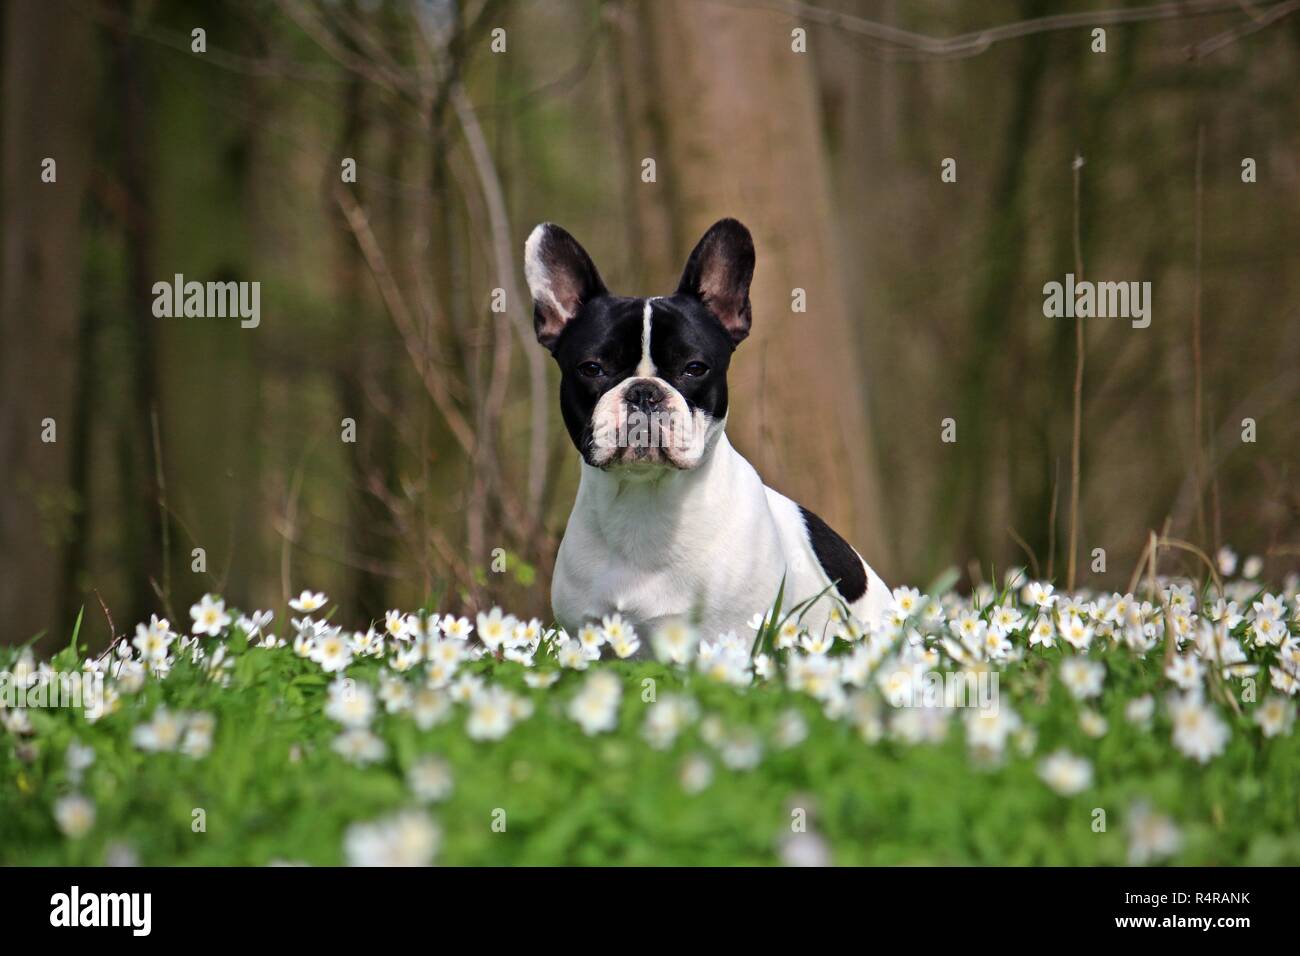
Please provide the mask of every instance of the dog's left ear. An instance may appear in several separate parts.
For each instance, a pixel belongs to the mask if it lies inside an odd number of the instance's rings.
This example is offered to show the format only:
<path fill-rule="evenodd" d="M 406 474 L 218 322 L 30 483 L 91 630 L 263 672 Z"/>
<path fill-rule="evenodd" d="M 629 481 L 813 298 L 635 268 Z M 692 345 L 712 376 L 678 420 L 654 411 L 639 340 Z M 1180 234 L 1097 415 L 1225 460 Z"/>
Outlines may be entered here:
<path fill-rule="evenodd" d="M 752 238 L 747 228 L 736 219 L 726 218 L 715 223 L 700 240 L 688 259 L 676 294 L 689 295 L 699 298 L 719 320 L 732 339 L 733 345 L 738 344 L 748 336 L 752 320 L 749 290 L 755 264 L 755 253 Z"/>
<path fill-rule="evenodd" d="M 525 275 L 534 303 L 534 324 L 537 337 L 542 345 L 553 351 L 562 331 L 575 317 L 583 305 L 594 299 L 608 294 L 606 287 L 588 253 L 566 230 L 552 223 L 543 223 L 534 228 L 525 245 Z"/>

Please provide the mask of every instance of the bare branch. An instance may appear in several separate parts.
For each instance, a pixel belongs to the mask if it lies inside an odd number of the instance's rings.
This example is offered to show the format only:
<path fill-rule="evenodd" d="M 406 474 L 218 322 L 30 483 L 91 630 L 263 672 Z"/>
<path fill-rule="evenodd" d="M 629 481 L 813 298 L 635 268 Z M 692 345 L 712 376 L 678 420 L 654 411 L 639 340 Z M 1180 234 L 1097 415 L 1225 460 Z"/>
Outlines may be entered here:
<path fill-rule="evenodd" d="M 477 441 L 475 434 L 448 394 L 445 384 L 424 359 L 419 334 L 412 315 L 388 268 L 386 260 L 369 224 L 365 211 L 347 189 L 337 183 L 334 192 L 335 198 L 377 284 L 388 311 L 398 329 L 407 351 L 420 374 L 426 388 L 453 435 L 467 454 L 473 456 Z"/>
<path fill-rule="evenodd" d="M 749 0 L 741 5 L 763 7 L 778 10 L 803 20 L 828 26 L 890 45 L 886 50 L 895 54 L 940 58 L 957 58 L 979 55 L 998 42 L 1039 34 L 1089 27 L 1187 18 L 1242 10 L 1239 0 L 1185 0 L 1124 9 L 1100 10 L 1051 15 L 997 26 L 948 38 L 940 38 L 905 30 L 796 0 Z M 1265 17 L 1292 4 L 1288 2 L 1266 7 Z M 738 0 L 711 0 L 735 5 Z"/>

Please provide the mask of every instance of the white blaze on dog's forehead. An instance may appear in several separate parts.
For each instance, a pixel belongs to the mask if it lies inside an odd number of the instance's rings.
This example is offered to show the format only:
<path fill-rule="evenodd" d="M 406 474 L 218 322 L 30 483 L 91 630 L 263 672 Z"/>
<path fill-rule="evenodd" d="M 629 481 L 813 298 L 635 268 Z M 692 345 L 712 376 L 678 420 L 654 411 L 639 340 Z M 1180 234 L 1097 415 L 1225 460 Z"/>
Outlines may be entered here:
<path fill-rule="evenodd" d="M 650 345 L 652 318 L 652 310 L 654 298 L 646 299 L 643 315 L 642 338 L 642 350 L 641 359 L 636 369 L 636 375 L 640 377 L 653 377 L 657 373 L 650 355 Z"/>
<path fill-rule="evenodd" d="M 548 228 L 548 224 L 540 224 L 530 233 L 525 245 L 525 277 L 534 301 L 542 300 L 551 305 L 560 316 L 566 321 L 573 317 L 572 313 L 563 307 L 553 291 L 550 274 L 541 256 L 541 247 Z"/>

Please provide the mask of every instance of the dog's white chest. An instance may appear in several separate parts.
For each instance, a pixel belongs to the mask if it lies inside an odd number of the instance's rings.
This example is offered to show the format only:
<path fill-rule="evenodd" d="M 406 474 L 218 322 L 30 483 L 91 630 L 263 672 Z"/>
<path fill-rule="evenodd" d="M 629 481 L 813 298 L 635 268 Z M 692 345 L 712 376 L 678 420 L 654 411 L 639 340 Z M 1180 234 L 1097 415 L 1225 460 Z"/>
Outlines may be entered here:
<path fill-rule="evenodd" d="M 552 590 L 553 607 L 560 623 L 572 633 L 584 623 L 618 612 L 646 639 L 657 625 L 670 618 L 694 620 L 706 636 L 729 631 L 746 636 L 753 616 L 769 609 L 784 581 L 787 607 L 826 588 L 830 583 L 811 548 L 797 505 L 763 486 L 756 472 L 730 445 L 724 434 L 707 462 L 698 471 L 666 474 L 666 485 L 621 481 L 597 469 L 584 469 L 582 485 L 559 552 Z M 833 602 L 827 601 L 824 609 L 813 609 L 808 622 L 816 626 L 824 623 Z"/>

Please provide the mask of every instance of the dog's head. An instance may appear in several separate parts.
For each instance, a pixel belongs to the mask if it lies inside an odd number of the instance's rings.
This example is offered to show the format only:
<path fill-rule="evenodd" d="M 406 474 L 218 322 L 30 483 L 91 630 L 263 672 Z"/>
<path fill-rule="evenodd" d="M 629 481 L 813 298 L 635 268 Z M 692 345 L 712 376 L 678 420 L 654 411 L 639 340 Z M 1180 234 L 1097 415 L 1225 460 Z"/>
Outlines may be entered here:
<path fill-rule="evenodd" d="M 633 298 L 610 295 L 588 253 L 566 230 L 549 223 L 536 226 L 525 244 L 525 272 L 534 303 L 534 322 L 538 340 L 551 351 L 561 369 L 561 411 L 572 440 L 588 465 L 651 475 L 665 468 L 693 469 L 709 454 L 725 424 L 728 404 L 726 375 L 732 351 L 748 334 L 752 318 L 748 292 L 756 258 L 750 232 L 735 219 L 723 219 L 708 230 L 691 253 L 675 293 L 661 297 Z"/>

